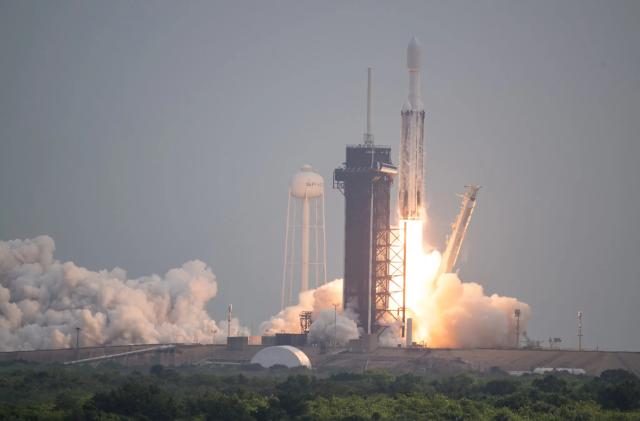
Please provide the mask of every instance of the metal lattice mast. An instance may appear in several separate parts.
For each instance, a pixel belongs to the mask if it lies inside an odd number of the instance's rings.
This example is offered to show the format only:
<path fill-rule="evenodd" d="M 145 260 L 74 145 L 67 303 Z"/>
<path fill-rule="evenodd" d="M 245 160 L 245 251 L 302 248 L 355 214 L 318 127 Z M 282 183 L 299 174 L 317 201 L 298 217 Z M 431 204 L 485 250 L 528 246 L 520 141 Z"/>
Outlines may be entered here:
<path fill-rule="evenodd" d="M 404 336 L 404 330 L 406 319 L 405 303 L 406 297 L 406 278 L 405 274 L 406 248 L 406 221 L 401 228 L 395 227 L 385 230 L 378 231 L 376 236 L 375 251 L 375 319 L 376 325 L 384 325 L 393 320 L 398 320 L 402 322 L 402 336 Z"/>
<path fill-rule="evenodd" d="M 582 319 L 583 315 L 582 311 L 578 311 L 577 315 L 578 323 L 577 328 L 578 326 L 578 335 L 577 333 L 578 339 L 578 350 L 582 352 L 582 335 L 583 337 L 582 330 Z"/>
<path fill-rule="evenodd" d="M 299 315 L 300 321 L 301 333 L 306 334 L 304 333 L 309 333 L 310 328 L 312 323 L 312 312 L 310 311 L 302 311 Z"/>

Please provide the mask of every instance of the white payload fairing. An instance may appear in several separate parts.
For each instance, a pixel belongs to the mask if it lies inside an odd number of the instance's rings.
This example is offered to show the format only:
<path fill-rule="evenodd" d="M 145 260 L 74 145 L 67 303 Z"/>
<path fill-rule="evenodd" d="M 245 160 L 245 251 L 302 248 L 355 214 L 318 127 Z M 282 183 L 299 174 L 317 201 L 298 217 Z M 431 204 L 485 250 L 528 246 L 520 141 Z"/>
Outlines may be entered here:
<path fill-rule="evenodd" d="M 420 87 L 420 46 L 418 40 L 414 37 L 409 43 L 407 51 L 407 66 L 409 73 L 409 96 L 401 110 L 402 126 L 400 149 L 399 176 L 398 194 L 399 219 L 422 219 L 424 204 L 424 167 L 423 144 L 425 111 L 421 100 Z"/>

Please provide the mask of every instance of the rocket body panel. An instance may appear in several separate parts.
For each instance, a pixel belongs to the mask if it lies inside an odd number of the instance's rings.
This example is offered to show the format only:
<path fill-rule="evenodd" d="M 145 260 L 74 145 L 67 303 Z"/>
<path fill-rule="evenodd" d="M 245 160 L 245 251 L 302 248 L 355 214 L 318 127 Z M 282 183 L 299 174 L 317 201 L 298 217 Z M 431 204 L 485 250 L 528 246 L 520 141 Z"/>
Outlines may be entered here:
<path fill-rule="evenodd" d="M 401 110 L 402 127 L 401 132 L 398 186 L 398 203 L 400 219 L 421 219 L 423 215 L 424 201 L 424 123 L 425 113 L 420 94 L 420 47 L 417 39 L 413 37 L 407 49 L 407 66 L 409 73 L 409 90 L 408 99 Z"/>
<path fill-rule="evenodd" d="M 455 221 L 452 225 L 452 231 L 447 241 L 446 247 L 442 256 L 441 263 L 435 279 L 437 280 L 441 274 L 453 272 L 460 251 L 469 226 L 470 222 L 476 203 L 477 194 L 480 187 L 472 185 L 467 187 L 467 190 L 462 197 L 461 209 Z"/>
<path fill-rule="evenodd" d="M 422 110 L 406 110 L 401 113 L 402 121 L 402 133 L 400 149 L 399 178 L 398 183 L 400 219 L 421 219 L 424 205 L 424 156 L 423 152 L 424 148 L 423 139 L 424 122 L 425 112 Z"/>

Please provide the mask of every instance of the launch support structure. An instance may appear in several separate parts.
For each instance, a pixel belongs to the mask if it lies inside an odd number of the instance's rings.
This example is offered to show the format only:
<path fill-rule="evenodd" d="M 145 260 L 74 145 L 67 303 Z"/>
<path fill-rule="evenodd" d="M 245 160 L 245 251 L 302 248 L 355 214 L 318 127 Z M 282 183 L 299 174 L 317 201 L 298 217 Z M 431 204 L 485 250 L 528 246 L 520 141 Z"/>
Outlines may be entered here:
<path fill-rule="evenodd" d="M 390 147 L 374 145 L 371 130 L 371 70 L 369 68 L 367 90 L 367 123 L 363 143 L 358 145 L 348 145 L 346 149 L 346 162 L 334 171 L 333 184 L 345 197 L 345 250 L 343 296 L 343 306 L 351 308 L 358 316 L 358 324 L 369 334 L 377 330 L 376 321 L 376 287 L 378 278 L 388 278 L 388 266 L 376 265 L 376 256 L 379 252 L 378 240 L 388 244 L 390 213 L 390 193 L 393 177 L 398 172 L 392 164 Z"/>

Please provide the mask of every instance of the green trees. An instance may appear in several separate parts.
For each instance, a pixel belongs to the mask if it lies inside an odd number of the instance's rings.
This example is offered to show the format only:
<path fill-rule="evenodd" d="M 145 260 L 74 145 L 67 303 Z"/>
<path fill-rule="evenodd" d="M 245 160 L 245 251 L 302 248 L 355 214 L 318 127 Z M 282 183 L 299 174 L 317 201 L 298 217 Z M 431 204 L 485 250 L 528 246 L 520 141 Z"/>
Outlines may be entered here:
<path fill-rule="evenodd" d="M 35 365 L 0 366 L 0 419 L 23 420 L 168 420 L 179 419 L 259 421 L 276 420 L 494 420 L 640 420 L 640 380 L 633 374 L 620 370 L 605 371 L 600 377 L 575 376 L 560 374 L 514 378 L 498 372 L 476 375 L 465 373 L 449 376 L 433 377 L 404 374 L 395 375 L 388 372 L 341 373 L 326 377 L 309 373 L 284 370 L 236 371 L 225 369 L 221 373 L 198 367 L 168 368 L 154 365 L 146 374 L 115 367 L 63 367 Z"/>
<path fill-rule="evenodd" d="M 596 387 L 597 401 L 604 409 L 616 409 L 626 411 L 640 408 L 640 379 L 631 373 L 623 370 L 607 370 L 602 373 Z"/>
<path fill-rule="evenodd" d="M 290 418 L 296 418 L 301 416 L 306 413 L 308 405 L 308 401 L 312 400 L 314 396 L 313 389 L 313 379 L 305 375 L 290 376 L 283 382 L 276 385 L 276 391 L 277 401 L 282 409 L 288 414 Z"/>
<path fill-rule="evenodd" d="M 139 418 L 154 420 L 172 420 L 176 418 L 178 411 L 176 402 L 172 395 L 163 388 L 155 384 L 148 379 L 132 377 L 122 385 L 107 392 L 99 392 L 85 405 L 85 409 L 89 412 L 97 411 L 107 413 L 111 413 Z"/>
<path fill-rule="evenodd" d="M 509 395 L 515 393 L 518 389 L 519 383 L 511 379 L 506 378 L 504 379 L 493 379 L 488 381 L 481 387 L 481 391 L 489 395 L 494 396 L 502 396 Z"/>

